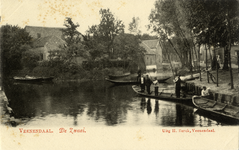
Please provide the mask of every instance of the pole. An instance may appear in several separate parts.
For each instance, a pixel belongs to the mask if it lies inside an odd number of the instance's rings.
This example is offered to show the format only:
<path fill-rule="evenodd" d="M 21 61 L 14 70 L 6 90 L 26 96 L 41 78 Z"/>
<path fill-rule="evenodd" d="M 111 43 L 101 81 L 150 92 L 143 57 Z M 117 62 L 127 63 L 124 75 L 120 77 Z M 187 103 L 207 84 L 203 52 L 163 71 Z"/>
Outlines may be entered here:
<path fill-rule="evenodd" d="M 218 62 L 216 58 L 216 64 L 217 76 L 217 88 L 218 86 Z M 214 52 L 215 52 L 215 51 L 214 50 Z"/>
<path fill-rule="evenodd" d="M 206 71 L 207 69 L 208 70 L 207 61 L 207 48 L 205 43 L 206 53 Z M 207 70 L 207 77 L 207 78 L 209 84 L 209 80 L 208 71 Z"/>
<path fill-rule="evenodd" d="M 238 63 L 238 80 L 239 78 L 239 50 L 237 50 Z M 239 79 L 238 81 L 238 86 L 239 84 Z"/>
<path fill-rule="evenodd" d="M 201 74 L 200 61 L 200 43 L 199 45 L 198 57 L 199 59 L 199 68 L 200 78 L 200 82 L 201 80 Z"/>

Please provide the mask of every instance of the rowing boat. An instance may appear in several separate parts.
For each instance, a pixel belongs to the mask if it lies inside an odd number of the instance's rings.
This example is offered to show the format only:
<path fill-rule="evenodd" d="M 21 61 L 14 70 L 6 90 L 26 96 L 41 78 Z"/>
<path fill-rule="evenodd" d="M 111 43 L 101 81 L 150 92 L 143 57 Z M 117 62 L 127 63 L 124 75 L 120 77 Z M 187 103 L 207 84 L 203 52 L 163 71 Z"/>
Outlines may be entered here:
<path fill-rule="evenodd" d="M 105 79 L 105 80 L 115 84 L 137 84 L 140 82 L 129 80 L 113 80 L 106 78 Z M 159 79 L 158 80 L 159 83 L 163 83 L 171 77 L 165 77 L 167 78 Z"/>
<path fill-rule="evenodd" d="M 18 77 L 16 76 L 12 78 L 17 81 L 31 82 L 41 82 L 43 79 L 40 77 L 28 77 L 30 76 L 24 77 Z"/>
<path fill-rule="evenodd" d="M 12 78 L 15 79 L 13 80 L 24 82 L 48 82 L 53 80 L 55 78 L 53 77 L 36 77 L 32 76 L 18 77 L 16 76 Z"/>
<path fill-rule="evenodd" d="M 186 95 L 179 98 L 176 97 L 175 93 L 171 90 L 166 90 L 168 89 L 161 91 L 163 92 L 158 92 L 158 94 L 155 94 L 154 90 L 153 92 L 152 90 L 151 94 L 146 93 L 146 91 L 142 92 L 140 87 L 136 85 L 133 85 L 132 87 L 135 92 L 140 95 L 143 96 L 157 99 L 170 101 L 174 101 L 182 103 L 186 103 L 191 104 L 192 95 L 191 97 L 191 95 Z M 168 91 L 170 92 L 165 92 Z"/>
<path fill-rule="evenodd" d="M 139 83 L 137 81 L 127 80 L 129 81 L 125 80 L 113 80 L 106 78 L 105 80 L 115 84 L 135 84 Z"/>
<path fill-rule="evenodd" d="M 113 80 L 118 79 L 129 76 L 131 74 L 129 73 L 125 73 L 121 75 L 109 75 L 109 79 Z"/>
<path fill-rule="evenodd" d="M 239 107 L 224 103 L 216 101 L 202 97 L 196 96 L 195 95 L 192 99 L 193 104 L 199 109 L 205 111 L 211 115 L 215 117 L 218 117 L 225 121 L 232 122 L 237 122 L 235 123 L 239 124 Z"/>

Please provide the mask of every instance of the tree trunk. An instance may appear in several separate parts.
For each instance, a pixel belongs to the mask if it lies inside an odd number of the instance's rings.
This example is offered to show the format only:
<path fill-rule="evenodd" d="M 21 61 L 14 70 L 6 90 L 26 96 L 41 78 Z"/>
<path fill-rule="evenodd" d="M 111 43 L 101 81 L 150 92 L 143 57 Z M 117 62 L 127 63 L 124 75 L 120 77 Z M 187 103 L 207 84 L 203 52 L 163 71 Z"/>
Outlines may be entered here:
<path fill-rule="evenodd" d="M 202 45 L 199 44 L 198 59 L 199 65 L 198 67 L 199 69 L 200 76 L 199 77 L 201 82 L 201 75 L 200 62 L 200 46 Z"/>
<path fill-rule="evenodd" d="M 227 70 L 229 70 L 228 63 L 228 49 L 226 45 L 224 48 L 224 59 L 223 70 L 229 71 Z"/>
<path fill-rule="evenodd" d="M 234 89 L 233 78 L 232 70 L 231 65 L 231 53 L 230 55 L 231 47 L 231 37 L 232 39 L 231 34 L 231 23 L 229 19 L 229 14 L 230 16 L 229 12 L 228 1 L 227 2 L 227 12 L 228 16 L 227 14 L 226 17 L 228 23 L 227 28 L 229 41 L 228 39 L 228 47 L 227 45 L 228 49 L 228 58 L 229 66 L 231 81 L 231 89 Z"/>
<path fill-rule="evenodd" d="M 205 43 L 206 55 L 206 70 L 208 70 L 207 62 L 207 58 L 208 60 L 207 55 L 207 48 Z M 207 80 L 209 84 L 209 78 L 208 71 L 207 72 Z"/>

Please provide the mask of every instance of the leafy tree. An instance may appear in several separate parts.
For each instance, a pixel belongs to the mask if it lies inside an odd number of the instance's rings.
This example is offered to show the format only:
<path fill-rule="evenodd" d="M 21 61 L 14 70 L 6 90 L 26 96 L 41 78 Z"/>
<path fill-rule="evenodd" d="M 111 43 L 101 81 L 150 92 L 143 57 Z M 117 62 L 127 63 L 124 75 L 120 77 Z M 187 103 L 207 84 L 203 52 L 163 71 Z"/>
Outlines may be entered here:
<path fill-rule="evenodd" d="M 191 33 L 190 35 L 190 30 L 187 29 L 185 25 L 185 20 L 183 12 L 179 9 L 179 6 L 178 1 L 172 0 L 159 0 L 155 2 L 155 6 L 151 13 L 149 17 L 150 23 L 149 28 L 153 28 L 153 32 L 157 33 L 159 37 L 161 42 L 168 42 L 171 46 L 175 53 L 179 58 L 183 66 L 185 66 L 189 67 L 192 72 L 192 54 L 194 47 L 192 37 Z"/>
<path fill-rule="evenodd" d="M 26 51 L 22 53 L 22 57 L 21 60 L 22 66 L 27 68 L 31 70 L 38 66 L 38 62 L 40 59 L 40 55 L 34 52 L 30 51 Z"/>
<path fill-rule="evenodd" d="M 131 32 L 130 33 L 137 35 L 138 35 L 142 32 L 139 30 L 139 21 L 140 21 L 139 17 L 135 18 L 134 16 L 132 19 L 132 22 L 129 23 L 129 29 L 127 29 Z"/>
<path fill-rule="evenodd" d="M 14 70 L 18 70 L 22 68 L 21 64 L 22 52 L 26 51 L 27 49 L 22 45 L 31 45 L 32 41 L 32 37 L 23 29 L 17 26 L 7 25 L 5 25 L 1 27 L 1 39 L 2 37 L 1 44 L 2 54 L 2 58 L 3 76 L 4 77 L 8 76 Z"/>
<path fill-rule="evenodd" d="M 86 37 L 78 31 L 77 30 L 77 29 L 79 26 L 78 22 L 76 25 L 72 20 L 72 19 L 67 17 L 65 20 L 64 26 L 66 26 L 66 29 L 62 29 L 63 33 L 63 37 L 66 43 L 65 45 L 61 47 L 64 53 L 60 53 L 63 55 L 61 56 L 64 60 L 69 61 L 73 61 L 73 58 L 77 57 L 75 56 L 88 57 L 87 52 L 84 45 L 83 40 Z"/>
<path fill-rule="evenodd" d="M 116 19 L 109 9 L 102 9 L 99 11 L 101 16 L 101 20 L 99 25 L 94 25 L 90 27 L 88 31 L 87 31 L 90 36 L 91 34 L 95 41 L 96 41 L 107 47 L 106 52 L 109 55 L 107 56 L 111 56 L 112 50 L 113 42 L 116 36 L 124 32 L 124 27 L 125 27 L 122 21 Z"/>
<path fill-rule="evenodd" d="M 158 36 L 154 36 L 144 33 L 142 36 L 141 34 L 139 38 L 142 40 L 153 40 L 158 39 Z"/>
<path fill-rule="evenodd" d="M 146 51 L 145 50 L 145 49 L 140 46 L 140 41 L 137 36 L 136 36 L 132 34 L 128 34 L 122 33 L 116 37 L 114 43 L 114 55 L 124 60 L 131 61 L 129 62 L 138 64 L 140 60 Z"/>
<path fill-rule="evenodd" d="M 231 68 L 231 62 L 230 53 L 231 45 L 238 42 L 238 32 L 239 28 L 238 24 L 239 20 L 238 16 L 239 6 L 239 2 L 236 0 L 217 0 L 213 1 L 209 0 L 199 1 L 188 0 L 188 1 L 185 0 L 184 2 L 188 11 L 191 11 L 186 18 L 187 18 L 188 22 L 188 28 L 196 30 L 197 38 L 198 43 L 205 43 L 209 45 L 216 46 L 224 47 L 224 63 L 223 70 L 230 70 L 231 78 L 231 88 L 233 88 L 233 80 Z"/>

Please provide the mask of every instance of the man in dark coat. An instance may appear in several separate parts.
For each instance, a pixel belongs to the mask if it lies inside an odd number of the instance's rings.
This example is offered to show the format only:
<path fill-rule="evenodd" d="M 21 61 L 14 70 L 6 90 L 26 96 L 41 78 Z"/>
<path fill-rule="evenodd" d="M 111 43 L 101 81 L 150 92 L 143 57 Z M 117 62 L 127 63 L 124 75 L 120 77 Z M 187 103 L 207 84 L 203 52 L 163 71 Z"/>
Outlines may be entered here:
<path fill-rule="evenodd" d="M 150 87 L 152 83 L 152 82 L 149 77 L 150 76 L 146 75 L 145 85 L 146 85 L 148 95 L 149 94 L 151 94 Z"/>
<path fill-rule="evenodd" d="M 180 98 L 181 82 L 180 76 L 179 74 L 178 79 L 177 78 L 175 82 L 176 84 L 175 91 L 177 99 L 178 98 Z"/>

